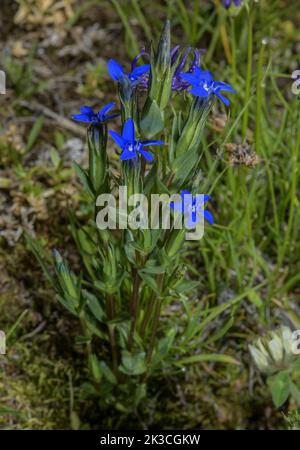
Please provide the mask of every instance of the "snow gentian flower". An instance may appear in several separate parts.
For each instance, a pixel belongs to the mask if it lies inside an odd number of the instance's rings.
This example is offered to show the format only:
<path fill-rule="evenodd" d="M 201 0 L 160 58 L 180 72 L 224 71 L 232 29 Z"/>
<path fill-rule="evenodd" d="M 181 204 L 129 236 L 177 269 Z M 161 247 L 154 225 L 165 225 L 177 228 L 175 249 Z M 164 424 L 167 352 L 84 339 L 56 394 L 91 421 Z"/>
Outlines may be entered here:
<path fill-rule="evenodd" d="M 185 90 L 189 87 L 189 83 L 183 80 L 181 76 L 182 71 L 186 65 L 187 61 L 191 51 L 189 47 L 178 64 L 176 68 L 173 76 L 172 85 L 172 91 L 181 91 Z M 200 52 L 197 48 L 193 50 L 194 56 L 190 64 L 187 73 L 189 74 L 193 74 L 196 68 L 199 68 L 200 62 Z M 173 66 L 176 62 L 179 50 L 180 50 L 180 46 L 175 46 L 171 52 L 171 63 Z"/>
<path fill-rule="evenodd" d="M 181 193 L 182 200 L 178 202 L 171 202 L 170 207 L 176 211 L 180 212 L 186 215 L 187 221 L 187 227 L 192 228 L 204 217 L 211 225 L 215 222 L 212 214 L 208 211 L 204 209 L 204 203 L 210 199 L 210 196 L 206 195 L 199 195 L 193 196 L 188 190 L 182 190 Z"/>
<path fill-rule="evenodd" d="M 231 5 L 232 4 L 237 7 L 241 5 L 243 0 L 222 0 L 223 6 L 227 9 L 229 9 Z"/>
<path fill-rule="evenodd" d="M 215 81 L 210 71 L 204 71 L 197 67 L 195 69 L 193 74 L 185 73 L 181 73 L 181 78 L 189 83 L 192 87 L 189 92 L 195 96 L 206 98 L 215 95 L 227 106 L 230 104 L 229 100 L 220 93 L 220 91 L 225 91 L 235 93 L 234 89 L 228 84 L 221 81 Z"/>
<path fill-rule="evenodd" d="M 136 63 L 137 59 L 135 58 L 132 63 L 133 65 L 132 70 L 129 74 L 125 74 L 125 72 L 123 68 L 118 62 L 111 58 L 108 62 L 108 70 L 109 74 L 113 80 L 121 82 L 122 78 L 127 77 L 133 86 L 139 83 L 139 78 L 147 72 L 149 72 L 150 66 L 149 64 L 145 64 L 140 66 L 136 66 Z"/>
<path fill-rule="evenodd" d="M 200 63 L 200 50 L 196 49 L 193 49 L 193 57 L 188 66 L 187 64 L 188 58 L 191 53 L 191 48 L 189 47 L 184 54 L 182 58 L 179 62 L 177 60 L 178 54 L 182 46 L 178 45 L 172 49 L 170 53 L 171 61 L 171 66 L 174 66 L 177 62 L 177 66 L 175 69 L 172 81 L 172 90 L 179 92 L 185 90 L 189 87 L 189 83 L 185 81 L 181 78 L 181 73 L 187 65 L 188 67 L 187 73 L 193 73 L 196 67 L 199 67 Z M 149 83 L 149 72 L 144 72 L 139 78 L 139 86 L 147 90 Z M 136 66 L 138 59 L 145 55 L 148 59 L 151 56 L 143 49 L 134 59 L 132 63 L 132 71 L 136 70 Z"/>
<path fill-rule="evenodd" d="M 150 152 L 145 150 L 144 147 L 155 145 L 162 145 L 165 143 L 163 141 L 155 140 L 149 140 L 141 141 L 135 138 L 134 121 L 130 117 L 125 123 L 123 129 L 122 136 L 114 131 L 110 131 L 110 134 L 116 143 L 122 150 L 122 152 L 120 156 L 120 160 L 124 161 L 138 158 L 139 155 L 143 156 L 147 161 L 152 161 L 154 156 Z"/>
<path fill-rule="evenodd" d="M 77 115 L 72 116 L 72 119 L 78 121 L 87 123 L 91 124 L 102 123 L 119 116 L 119 114 L 113 114 L 107 115 L 108 112 L 115 106 L 115 102 L 111 102 L 105 106 L 96 113 L 94 111 L 90 106 L 86 106 L 80 107 L 80 114 L 75 114 Z"/>

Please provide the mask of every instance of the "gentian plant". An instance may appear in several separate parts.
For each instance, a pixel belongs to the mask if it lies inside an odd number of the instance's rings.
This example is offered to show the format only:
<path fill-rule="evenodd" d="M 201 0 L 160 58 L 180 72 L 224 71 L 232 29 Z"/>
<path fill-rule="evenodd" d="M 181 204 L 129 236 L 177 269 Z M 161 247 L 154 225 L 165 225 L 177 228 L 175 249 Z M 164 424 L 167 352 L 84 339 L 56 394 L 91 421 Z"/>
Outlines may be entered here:
<path fill-rule="evenodd" d="M 83 186 L 83 194 L 88 212 L 87 221 L 83 223 L 74 212 L 70 212 L 70 225 L 81 261 L 80 268 L 71 268 L 60 249 L 54 251 L 55 270 L 51 271 L 45 262 L 41 247 L 32 237 L 27 237 L 28 242 L 44 269 L 48 279 L 52 284 L 62 305 L 77 318 L 83 331 L 77 338 L 77 344 L 85 347 L 91 379 L 87 389 L 89 394 L 101 396 L 101 407 L 113 405 L 127 414 L 135 410 L 146 395 L 148 382 L 153 377 L 182 369 L 188 356 L 201 351 L 202 334 L 205 328 L 201 321 L 203 305 L 190 301 L 190 294 L 199 284 L 199 276 L 191 278 L 188 261 L 185 256 L 185 228 L 176 229 L 172 220 L 170 227 L 147 228 L 143 227 L 128 228 L 121 226 L 111 229 L 96 226 L 96 220 L 100 211 L 99 196 L 116 192 L 120 186 L 126 186 L 128 195 L 143 194 L 148 200 L 152 194 L 172 196 L 177 194 L 178 198 L 166 204 L 171 216 L 176 213 L 187 216 L 188 228 L 205 220 L 208 227 L 213 227 L 214 219 L 208 208 L 210 197 L 202 194 L 204 176 L 198 178 L 203 151 L 203 134 L 207 119 L 216 99 L 221 100 L 220 107 L 229 106 L 229 101 L 220 92 L 234 93 L 229 84 L 214 80 L 211 73 L 200 68 L 200 52 L 196 49 L 171 47 L 170 25 L 167 21 L 156 48 L 151 48 L 150 55 L 144 51 L 133 60 L 130 73 L 112 58 L 108 63 L 108 71 L 117 88 L 120 108 L 121 126 L 115 121 L 117 113 L 111 113 L 114 103 L 109 103 L 96 114 L 91 107 L 85 106 L 72 119 L 88 123 L 87 136 L 89 159 L 87 170 L 73 163 Z M 179 326 L 165 319 L 162 327 L 160 318 L 174 301 L 181 303 L 185 314 Z M 140 59 L 148 56 L 149 64 L 138 65 Z M 108 151 L 108 147 L 117 154 L 118 164 Z M 231 362 L 230 356 L 223 355 L 227 362 Z M 194 360 L 207 355 L 197 354 Z"/>

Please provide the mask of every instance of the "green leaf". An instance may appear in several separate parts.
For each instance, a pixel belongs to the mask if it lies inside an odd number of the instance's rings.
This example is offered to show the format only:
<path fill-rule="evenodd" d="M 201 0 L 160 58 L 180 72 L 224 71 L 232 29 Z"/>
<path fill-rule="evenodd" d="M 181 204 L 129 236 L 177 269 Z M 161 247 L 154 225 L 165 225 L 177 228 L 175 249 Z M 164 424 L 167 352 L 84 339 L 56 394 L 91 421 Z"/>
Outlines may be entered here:
<path fill-rule="evenodd" d="M 139 274 L 142 279 L 152 290 L 158 294 L 159 294 L 159 291 L 158 286 L 155 279 L 149 275 L 145 273 L 141 270 L 140 269 Z"/>
<path fill-rule="evenodd" d="M 254 291 L 250 291 L 248 295 L 249 300 L 259 309 L 263 307 L 263 302 L 261 298 L 257 292 L 253 290 Z"/>
<path fill-rule="evenodd" d="M 227 363 L 231 364 L 240 365 L 240 362 L 231 356 L 222 354 L 216 354 L 210 353 L 212 354 L 203 354 L 195 355 L 188 357 L 182 359 L 176 362 L 176 365 L 182 366 L 183 365 L 195 363 L 200 362 L 216 362 Z"/>
<path fill-rule="evenodd" d="M 168 332 L 166 336 L 158 341 L 158 343 L 156 347 L 155 353 L 152 360 L 152 368 L 158 364 L 160 362 L 165 360 L 172 347 L 176 334 L 177 330 L 175 328 L 171 328 Z"/>
<path fill-rule="evenodd" d="M 291 367 L 293 371 L 294 370 L 296 372 L 300 372 L 300 355 L 298 355 L 297 359 L 293 362 Z"/>
<path fill-rule="evenodd" d="M 55 145 L 58 150 L 61 150 L 63 147 L 65 143 L 65 138 L 63 134 L 59 131 L 55 131 L 54 138 L 55 136 Z"/>
<path fill-rule="evenodd" d="M 104 361 L 99 361 L 96 355 L 95 354 L 91 354 L 90 356 L 90 360 L 92 372 L 96 381 L 99 382 L 102 378 L 103 377 L 112 384 L 116 384 L 117 382 L 116 378 L 113 372 L 112 371 Z"/>
<path fill-rule="evenodd" d="M 78 314 L 73 301 L 72 298 L 58 294 L 57 297 L 60 303 L 70 312 L 74 315 L 77 316 Z"/>
<path fill-rule="evenodd" d="M 147 137 L 151 137 L 163 130 L 164 126 L 164 123 L 161 111 L 156 101 L 152 100 L 149 107 L 149 103 L 145 105 L 145 110 L 140 125 L 142 131 Z"/>
<path fill-rule="evenodd" d="M 146 397 L 146 384 L 138 384 L 138 385 L 135 392 L 134 399 L 134 403 L 135 407 L 137 407 L 141 401 L 142 399 Z"/>
<path fill-rule="evenodd" d="M 183 280 L 183 281 L 174 287 L 172 287 L 172 289 L 179 293 L 182 293 L 193 290 L 194 289 L 199 286 L 200 281 L 193 281 Z"/>
<path fill-rule="evenodd" d="M 26 151 L 27 151 L 31 150 L 37 139 L 43 126 L 44 120 L 43 116 L 39 116 L 41 117 L 38 117 L 33 126 L 29 134 L 28 140 L 27 142 Z"/>
<path fill-rule="evenodd" d="M 192 147 L 192 148 L 182 155 L 178 156 L 174 161 L 172 167 L 176 175 L 175 174 L 174 182 L 179 181 L 184 182 L 189 176 L 198 159 L 198 151 L 197 147 Z"/>
<path fill-rule="evenodd" d="M 27 314 L 29 312 L 28 308 L 21 313 L 15 322 L 10 328 L 8 332 L 6 334 L 6 344 L 8 341 L 15 332 L 21 323 L 23 319 Z"/>
<path fill-rule="evenodd" d="M 86 324 L 89 331 L 94 334 L 100 338 L 104 340 L 108 340 L 107 334 L 103 332 L 99 329 L 99 324 L 91 315 L 86 312 L 84 314 L 85 325 Z"/>
<path fill-rule="evenodd" d="M 121 371 L 126 374 L 131 375 L 139 375 L 145 372 L 146 370 L 145 356 L 145 352 L 144 352 L 133 354 L 125 350 L 125 351 L 122 352 L 122 364 L 120 368 Z"/>
<path fill-rule="evenodd" d="M 87 303 L 87 305 L 93 314 L 95 318 L 99 321 L 102 321 L 104 314 L 104 312 L 101 306 L 100 301 L 96 296 L 84 289 L 82 291 L 83 296 Z"/>
<path fill-rule="evenodd" d="M 280 372 L 275 376 L 269 379 L 272 397 L 274 404 L 277 408 L 279 407 L 287 400 L 290 393 L 290 380 L 288 372 L 284 371 L 283 371 L 281 372 Z"/>
<path fill-rule="evenodd" d="M 150 261 L 148 261 L 143 269 L 140 270 L 140 272 L 142 272 L 146 274 L 160 274 L 165 273 L 166 270 L 164 266 L 154 265 L 152 265 L 156 262 L 152 261 L 150 264 Z"/>
<path fill-rule="evenodd" d="M 88 176 L 87 172 L 80 167 L 77 163 L 73 161 L 72 164 L 85 190 L 93 197 L 94 197 L 94 191 L 92 185 Z"/>
<path fill-rule="evenodd" d="M 91 354 L 90 357 L 91 370 L 95 380 L 97 381 L 95 382 L 100 382 L 100 381 L 102 377 L 102 372 L 100 368 L 99 362 L 96 355 L 95 354 Z"/>
<path fill-rule="evenodd" d="M 208 344 L 214 342 L 222 338 L 234 324 L 235 322 L 235 317 L 233 314 L 224 325 L 224 326 L 215 332 L 214 332 L 212 336 L 205 341 L 207 345 Z"/>
<path fill-rule="evenodd" d="M 296 385 L 290 379 L 290 392 L 295 401 L 297 402 L 298 406 L 300 406 L 300 391 Z"/>
<path fill-rule="evenodd" d="M 81 386 L 82 392 L 83 390 L 85 394 L 89 396 L 97 396 L 98 394 L 98 392 L 92 383 L 87 382 L 83 382 Z"/>
<path fill-rule="evenodd" d="M 56 149 L 52 148 L 50 152 L 51 161 L 52 161 L 54 167 L 57 168 L 58 168 L 61 161 L 60 155 Z"/>
<path fill-rule="evenodd" d="M 75 339 L 75 345 L 84 345 L 91 342 L 91 337 L 81 336 L 76 336 Z"/>
<path fill-rule="evenodd" d="M 117 380 L 114 374 L 107 364 L 103 361 L 102 360 L 99 364 L 103 375 L 106 380 L 112 384 L 117 384 Z"/>
<path fill-rule="evenodd" d="M 34 239 L 29 233 L 25 232 L 25 237 L 26 243 L 30 250 L 35 256 L 37 260 L 42 268 L 45 276 L 48 282 L 55 288 L 55 282 L 50 272 L 46 263 L 48 260 L 46 253 L 42 246 L 37 239 Z"/>

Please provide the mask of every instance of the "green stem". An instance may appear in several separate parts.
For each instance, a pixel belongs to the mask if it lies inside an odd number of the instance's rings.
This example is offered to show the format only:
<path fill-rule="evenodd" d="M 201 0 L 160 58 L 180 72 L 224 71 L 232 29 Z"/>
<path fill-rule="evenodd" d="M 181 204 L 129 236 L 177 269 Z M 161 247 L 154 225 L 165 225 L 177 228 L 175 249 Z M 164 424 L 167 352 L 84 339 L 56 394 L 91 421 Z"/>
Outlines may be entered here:
<path fill-rule="evenodd" d="M 144 316 L 142 324 L 140 333 L 142 338 L 144 336 L 152 314 L 153 309 L 155 302 L 155 295 L 154 291 L 153 291 L 146 309 L 145 316 Z"/>
<path fill-rule="evenodd" d="M 112 363 L 113 371 L 116 377 L 117 379 L 118 377 L 118 355 L 116 341 L 114 325 L 108 324 L 108 331 L 110 344 L 112 355 Z M 107 297 L 107 317 L 110 322 L 115 316 L 115 310 L 113 297 L 110 293 Z"/>
<path fill-rule="evenodd" d="M 253 42 L 253 21 L 252 14 L 250 11 L 248 14 L 248 30 L 247 65 L 246 85 L 245 92 L 245 104 L 247 104 L 250 98 L 251 90 L 252 68 L 252 64 Z M 245 142 L 247 135 L 248 124 L 249 118 L 249 108 L 246 108 L 244 114 L 242 124 L 242 137 Z"/>
<path fill-rule="evenodd" d="M 136 327 L 138 309 L 139 297 L 139 292 L 140 280 L 137 269 L 135 267 L 133 270 L 133 288 L 131 304 L 131 324 L 128 342 L 128 350 L 130 351 L 132 348 L 134 340 L 134 335 Z"/>
<path fill-rule="evenodd" d="M 154 318 L 152 327 L 152 331 L 151 333 L 149 346 L 146 358 L 146 362 L 147 366 L 150 366 L 151 361 L 155 343 L 159 321 L 162 303 L 161 296 L 159 296 L 155 298 L 155 303 Z M 158 280 L 158 284 L 160 293 L 163 291 L 162 287 L 163 289 L 164 274 L 163 274 L 159 276 Z M 146 371 L 145 377 L 147 376 L 147 372 Z"/>

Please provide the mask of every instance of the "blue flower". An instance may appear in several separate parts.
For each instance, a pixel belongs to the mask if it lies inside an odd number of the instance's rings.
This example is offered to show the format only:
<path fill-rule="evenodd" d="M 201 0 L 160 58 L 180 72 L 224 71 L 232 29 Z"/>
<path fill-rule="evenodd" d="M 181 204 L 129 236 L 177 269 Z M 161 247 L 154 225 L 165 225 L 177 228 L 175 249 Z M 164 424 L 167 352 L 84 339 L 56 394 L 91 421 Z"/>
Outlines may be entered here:
<path fill-rule="evenodd" d="M 237 7 L 241 5 L 243 0 L 222 0 L 223 5 L 227 10 L 231 5 L 232 3 Z"/>
<path fill-rule="evenodd" d="M 215 81 L 210 71 L 204 71 L 200 68 L 196 67 L 193 74 L 185 73 L 181 73 L 182 79 L 188 82 L 192 87 L 189 92 L 194 95 L 200 97 L 209 97 L 212 95 L 216 95 L 227 107 L 230 103 L 229 100 L 220 93 L 220 91 L 225 91 L 235 93 L 234 89 L 228 84 L 221 81 Z"/>
<path fill-rule="evenodd" d="M 172 91 L 184 91 L 189 87 L 189 83 L 183 80 L 181 76 L 181 73 L 184 69 L 187 64 L 188 57 L 190 56 L 191 48 L 188 48 L 182 58 L 179 62 L 175 70 L 172 81 Z M 188 67 L 188 74 L 193 74 L 195 70 L 200 64 L 200 51 L 197 49 L 193 49 L 194 56 Z M 173 66 L 177 62 L 178 54 L 180 50 L 180 46 L 178 45 L 172 49 L 171 54 L 171 65 Z"/>
<path fill-rule="evenodd" d="M 116 61 L 112 59 L 111 58 L 108 62 L 108 70 L 109 74 L 113 80 L 121 82 L 122 78 L 127 77 L 131 83 L 132 85 L 138 84 L 140 77 L 141 77 L 147 72 L 149 72 L 150 68 L 150 64 L 145 64 L 140 66 L 136 66 L 135 63 L 136 58 L 134 59 L 132 71 L 128 74 L 125 74 L 123 67 Z"/>
<path fill-rule="evenodd" d="M 170 53 L 171 63 L 172 69 L 176 63 L 176 66 L 172 81 L 172 90 L 174 91 L 181 92 L 185 90 L 189 87 L 189 83 L 185 81 L 181 78 L 181 74 L 182 70 L 186 67 L 188 69 L 186 73 L 193 73 L 196 67 L 200 66 L 200 54 L 201 50 L 193 49 L 193 59 L 190 58 L 192 49 L 189 46 L 180 60 L 178 57 L 180 51 L 182 47 L 179 44 L 172 49 Z M 144 89 L 148 89 L 149 85 L 149 71 L 148 71 L 139 76 L 139 87 Z M 136 69 L 137 65 L 137 61 L 144 56 L 150 59 L 150 55 L 143 48 L 140 53 L 136 56 L 132 62 L 132 72 Z"/>
<path fill-rule="evenodd" d="M 119 147 L 122 149 L 122 153 L 120 156 L 120 161 L 129 160 L 138 158 L 139 155 L 143 156 L 147 161 L 153 161 L 153 155 L 149 152 L 144 149 L 144 147 L 155 145 L 162 145 L 165 143 L 163 141 L 155 140 L 149 140 L 141 141 L 135 139 L 134 121 L 130 118 L 125 123 L 123 129 L 122 136 L 114 131 L 110 131 L 111 136 Z"/>
<path fill-rule="evenodd" d="M 206 195 L 199 195 L 193 196 L 188 190 L 182 190 L 181 193 L 182 200 L 178 202 L 171 202 L 170 207 L 173 209 L 186 215 L 187 219 L 187 224 L 188 228 L 192 228 L 204 217 L 210 224 L 214 224 L 214 219 L 212 214 L 208 211 L 204 209 L 204 203 L 210 199 L 210 196 Z"/>
<path fill-rule="evenodd" d="M 79 114 L 72 116 L 72 119 L 78 121 L 92 124 L 101 123 L 105 122 L 118 116 L 119 116 L 119 114 L 115 114 L 107 115 L 108 112 L 115 106 L 115 102 L 111 102 L 105 106 L 96 113 L 93 110 L 90 106 L 86 106 L 80 107 L 80 114 Z"/>

